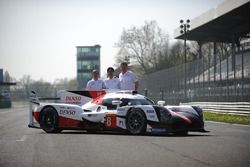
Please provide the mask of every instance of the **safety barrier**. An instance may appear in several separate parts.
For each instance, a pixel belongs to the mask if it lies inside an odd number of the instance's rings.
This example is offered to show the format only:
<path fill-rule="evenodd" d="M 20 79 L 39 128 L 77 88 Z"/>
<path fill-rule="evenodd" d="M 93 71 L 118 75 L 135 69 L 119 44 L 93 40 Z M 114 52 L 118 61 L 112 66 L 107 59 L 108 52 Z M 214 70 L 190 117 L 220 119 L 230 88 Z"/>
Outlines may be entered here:
<path fill-rule="evenodd" d="M 187 103 L 180 103 L 180 105 L 185 105 L 200 106 L 204 111 L 215 112 L 230 113 L 235 114 L 239 114 L 250 115 L 250 102 L 191 102 Z"/>

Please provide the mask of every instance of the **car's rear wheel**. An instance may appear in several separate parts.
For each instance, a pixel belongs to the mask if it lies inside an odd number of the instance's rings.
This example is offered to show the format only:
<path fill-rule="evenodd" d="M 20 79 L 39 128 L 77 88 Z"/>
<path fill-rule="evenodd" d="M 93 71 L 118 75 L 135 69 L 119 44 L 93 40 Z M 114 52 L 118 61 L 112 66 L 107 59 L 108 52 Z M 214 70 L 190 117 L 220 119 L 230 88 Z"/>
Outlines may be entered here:
<path fill-rule="evenodd" d="M 128 112 L 126 119 L 126 126 L 129 133 L 136 135 L 140 134 L 144 134 L 146 131 L 146 117 L 144 113 L 141 109 L 137 108 L 134 108 Z"/>
<path fill-rule="evenodd" d="M 58 128 L 58 120 L 59 118 L 57 112 L 54 108 L 50 107 L 47 107 L 43 109 L 40 114 L 40 120 L 39 118 L 40 125 L 43 130 L 48 133 L 58 133 L 62 131 L 62 129 Z"/>

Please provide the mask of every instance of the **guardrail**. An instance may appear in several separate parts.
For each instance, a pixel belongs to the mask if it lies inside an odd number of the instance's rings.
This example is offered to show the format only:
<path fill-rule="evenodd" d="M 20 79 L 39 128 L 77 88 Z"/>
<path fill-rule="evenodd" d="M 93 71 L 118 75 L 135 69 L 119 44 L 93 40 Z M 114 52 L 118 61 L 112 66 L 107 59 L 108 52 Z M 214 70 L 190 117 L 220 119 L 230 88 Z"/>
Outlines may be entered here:
<path fill-rule="evenodd" d="M 250 102 L 190 102 L 188 103 L 180 103 L 180 105 L 187 105 L 200 106 L 204 111 L 215 112 L 227 113 L 238 114 L 250 115 Z"/>

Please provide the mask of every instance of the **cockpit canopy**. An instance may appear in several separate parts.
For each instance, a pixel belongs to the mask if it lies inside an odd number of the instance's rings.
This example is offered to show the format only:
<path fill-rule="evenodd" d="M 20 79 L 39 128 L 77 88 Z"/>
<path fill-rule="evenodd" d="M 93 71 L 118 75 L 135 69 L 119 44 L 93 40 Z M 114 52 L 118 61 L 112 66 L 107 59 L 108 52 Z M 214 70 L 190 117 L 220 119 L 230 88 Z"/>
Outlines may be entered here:
<path fill-rule="evenodd" d="M 107 109 L 116 109 L 117 107 L 117 106 L 112 104 L 112 101 L 116 100 L 120 100 L 121 102 L 120 107 L 124 106 L 137 105 L 154 105 L 155 103 L 151 100 L 146 97 L 141 95 L 125 94 L 115 94 L 111 95 L 108 95 L 103 98 L 102 103 L 103 106 L 107 106 Z"/>

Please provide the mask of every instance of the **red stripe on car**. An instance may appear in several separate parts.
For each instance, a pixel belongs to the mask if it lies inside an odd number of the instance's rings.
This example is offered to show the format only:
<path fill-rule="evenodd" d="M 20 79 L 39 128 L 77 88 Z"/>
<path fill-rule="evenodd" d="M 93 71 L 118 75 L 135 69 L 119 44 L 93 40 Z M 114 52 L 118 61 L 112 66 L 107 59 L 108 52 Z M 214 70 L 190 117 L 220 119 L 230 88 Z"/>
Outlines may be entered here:
<path fill-rule="evenodd" d="M 59 116 L 59 125 L 58 123 L 59 127 L 78 127 L 79 126 L 81 121 L 72 119 L 71 118 L 67 118 L 65 117 Z"/>
<path fill-rule="evenodd" d="M 105 94 L 106 94 L 106 91 L 104 90 L 90 90 L 89 93 L 90 95 L 93 99 Z"/>
<path fill-rule="evenodd" d="M 192 124 L 192 121 L 188 118 L 186 116 L 182 115 L 177 112 L 175 112 L 171 111 L 172 113 L 177 115 L 186 121 L 187 123 Z"/>
<path fill-rule="evenodd" d="M 103 98 L 105 94 L 103 95 L 102 95 L 92 100 L 91 103 L 98 104 L 96 105 L 101 105 L 103 100 Z"/>
<path fill-rule="evenodd" d="M 39 112 L 32 112 L 33 116 L 38 123 L 39 120 Z"/>

